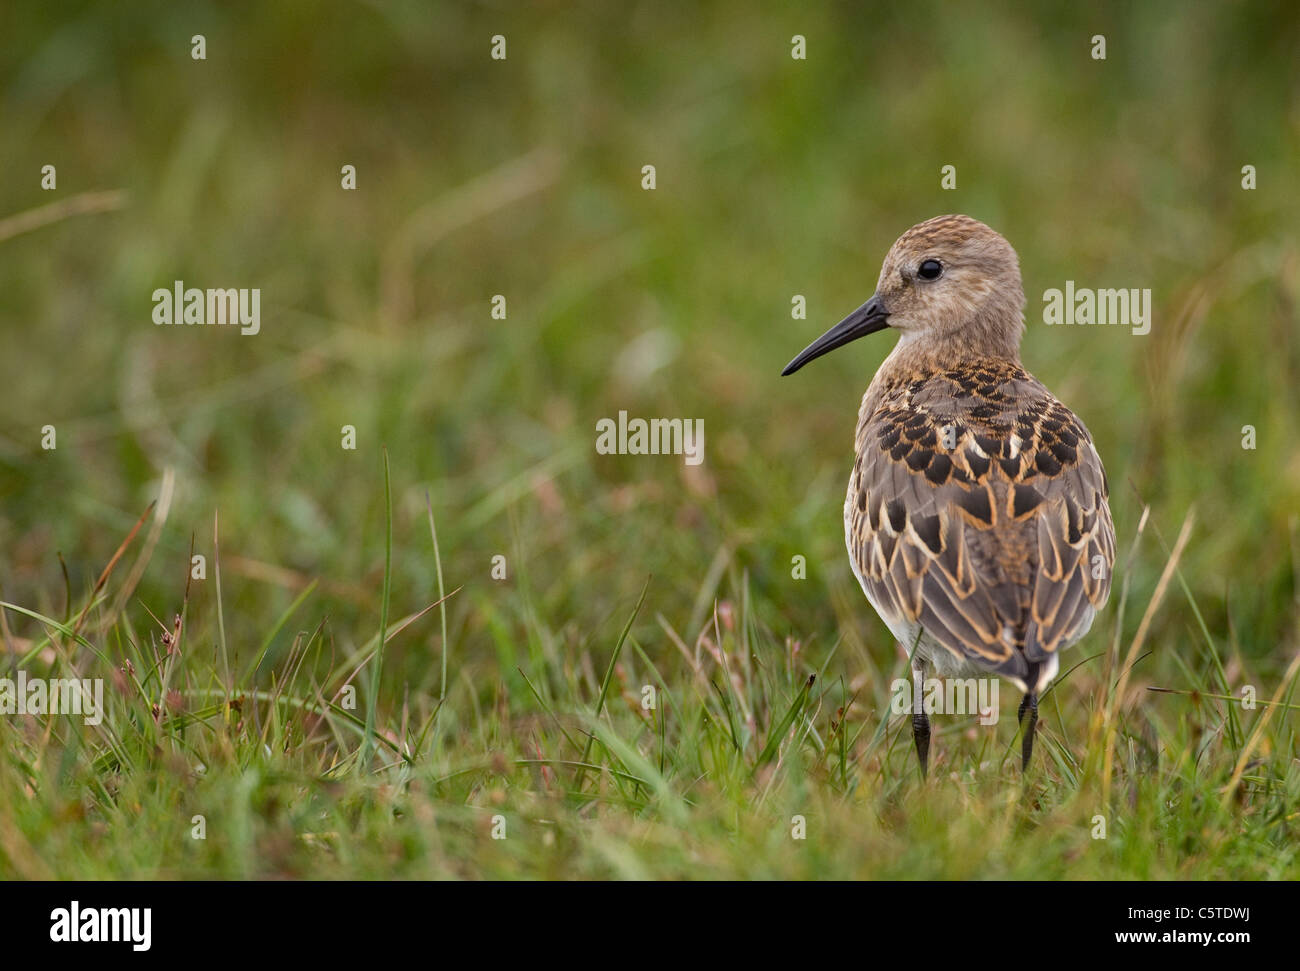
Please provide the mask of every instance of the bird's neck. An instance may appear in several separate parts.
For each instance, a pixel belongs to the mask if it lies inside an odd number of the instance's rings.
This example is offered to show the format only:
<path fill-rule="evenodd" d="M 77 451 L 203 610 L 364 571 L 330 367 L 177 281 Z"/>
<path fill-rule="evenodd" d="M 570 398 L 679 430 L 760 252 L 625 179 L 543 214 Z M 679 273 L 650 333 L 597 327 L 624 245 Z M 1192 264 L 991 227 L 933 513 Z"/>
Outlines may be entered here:
<path fill-rule="evenodd" d="M 1017 333 L 1015 341 L 990 347 L 987 341 L 964 339 L 962 335 L 951 335 L 939 340 L 926 333 L 903 332 L 894 348 L 879 367 L 862 400 L 861 415 L 873 414 L 883 398 L 893 390 L 927 378 L 935 374 L 980 364 L 1020 366 Z"/>

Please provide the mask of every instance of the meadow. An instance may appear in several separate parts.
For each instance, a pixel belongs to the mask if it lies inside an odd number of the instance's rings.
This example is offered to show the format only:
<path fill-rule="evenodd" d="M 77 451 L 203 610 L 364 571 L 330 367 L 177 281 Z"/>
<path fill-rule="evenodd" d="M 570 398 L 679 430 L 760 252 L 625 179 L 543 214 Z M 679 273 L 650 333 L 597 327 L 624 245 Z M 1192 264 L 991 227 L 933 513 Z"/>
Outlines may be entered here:
<path fill-rule="evenodd" d="M 1300 326 L 1300 106 L 1295 9 L 1285 3 L 984 7 L 942 4 L 497 5 L 401 3 L 9 3 L 0 60 L 0 677 L 101 680 L 103 721 L 58 715 L 0 717 L 0 878 L 1295 879 L 1300 876 Z M 963 211 L 1000 230 L 1019 251 L 1027 300 L 1023 362 L 1085 421 L 1108 468 L 1118 550 L 1112 598 L 1043 701 L 1034 764 L 1021 775 L 1014 689 L 1004 686 L 995 725 L 971 715 L 936 715 L 929 779 L 918 773 L 908 717 L 889 710 L 907 660 L 864 599 L 845 556 L 841 515 L 859 397 L 893 340 L 880 333 L 782 379 L 787 360 L 871 294 L 885 249 L 914 222 Z M 1151 328 L 1045 325 L 1044 293 L 1067 285 L 1151 290 Z M 260 328 L 155 325 L 152 293 L 174 286 L 260 289 Z M 597 423 L 629 416 L 702 420 L 705 456 L 601 454 Z"/>

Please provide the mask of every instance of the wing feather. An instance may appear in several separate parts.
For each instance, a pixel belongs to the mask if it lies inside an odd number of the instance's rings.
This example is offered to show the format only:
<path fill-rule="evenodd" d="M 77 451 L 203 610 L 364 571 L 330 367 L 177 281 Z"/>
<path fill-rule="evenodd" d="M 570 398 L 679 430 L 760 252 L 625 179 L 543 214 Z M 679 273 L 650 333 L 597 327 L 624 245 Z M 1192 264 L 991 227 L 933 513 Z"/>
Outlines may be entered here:
<path fill-rule="evenodd" d="M 1114 537 L 1105 472 L 1085 425 L 1017 364 L 989 360 L 919 377 L 886 390 L 872 410 L 864 409 L 858 429 L 858 460 L 846 502 L 846 530 L 858 575 L 887 622 L 919 623 L 929 636 L 958 657 L 1004 674 L 1023 676 L 1029 666 L 1066 647 L 1083 634 L 1108 597 L 1114 557 Z"/>

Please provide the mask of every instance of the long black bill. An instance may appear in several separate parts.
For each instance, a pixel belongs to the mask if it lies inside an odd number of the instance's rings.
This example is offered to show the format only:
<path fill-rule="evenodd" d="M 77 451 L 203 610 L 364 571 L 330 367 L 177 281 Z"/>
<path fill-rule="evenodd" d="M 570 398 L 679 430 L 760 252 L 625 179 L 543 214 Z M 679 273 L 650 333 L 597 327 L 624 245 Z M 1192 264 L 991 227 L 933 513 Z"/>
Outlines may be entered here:
<path fill-rule="evenodd" d="M 888 315 L 877 296 L 873 297 L 833 327 L 806 348 L 788 364 L 782 372 L 782 376 L 790 375 L 812 360 L 861 337 L 877 332 L 887 327 Z"/>

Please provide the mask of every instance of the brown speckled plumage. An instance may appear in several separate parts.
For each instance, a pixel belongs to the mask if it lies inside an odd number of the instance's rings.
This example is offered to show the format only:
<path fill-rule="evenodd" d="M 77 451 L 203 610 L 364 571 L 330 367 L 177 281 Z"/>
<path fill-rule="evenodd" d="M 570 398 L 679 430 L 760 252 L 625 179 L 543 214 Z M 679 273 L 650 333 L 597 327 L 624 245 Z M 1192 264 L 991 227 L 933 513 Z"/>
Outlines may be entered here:
<path fill-rule="evenodd" d="M 874 298 L 846 321 L 792 363 L 787 373 L 837 345 L 887 325 L 903 334 L 863 396 L 856 433 L 856 457 L 844 508 L 846 540 L 851 562 L 867 597 L 912 656 L 916 686 L 927 662 L 946 676 L 988 670 L 1014 681 L 1026 694 L 1022 717 L 1057 671 L 1059 653 L 1083 636 L 1108 597 L 1115 548 L 1106 477 L 1091 437 L 1080 420 L 1019 364 L 1024 299 L 1015 251 L 994 231 L 967 216 L 945 216 L 920 224 L 900 237 L 886 258 Z M 928 720 L 918 707 L 914 715 L 918 753 L 925 768 L 929 734 Z M 1026 766 L 1032 746 L 1032 718 L 1023 743 Z M 925 278 L 922 271 L 936 261 L 942 269 L 934 280 Z"/>
<path fill-rule="evenodd" d="M 886 384 L 873 408 L 858 424 L 856 461 L 844 515 L 855 570 L 874 600 L 914 624 L 954 655 L 1028 685 L 1030 666 L 1069 644 L 1107 599 L 1114 545 L 1105 477 L 1088 432 L 1072 413 L 1018 365 L 994 359 L 975 360 L 944 371 L 914 372 Z M 1100 555 L 1105 569 L 1091 569 Z"/>

